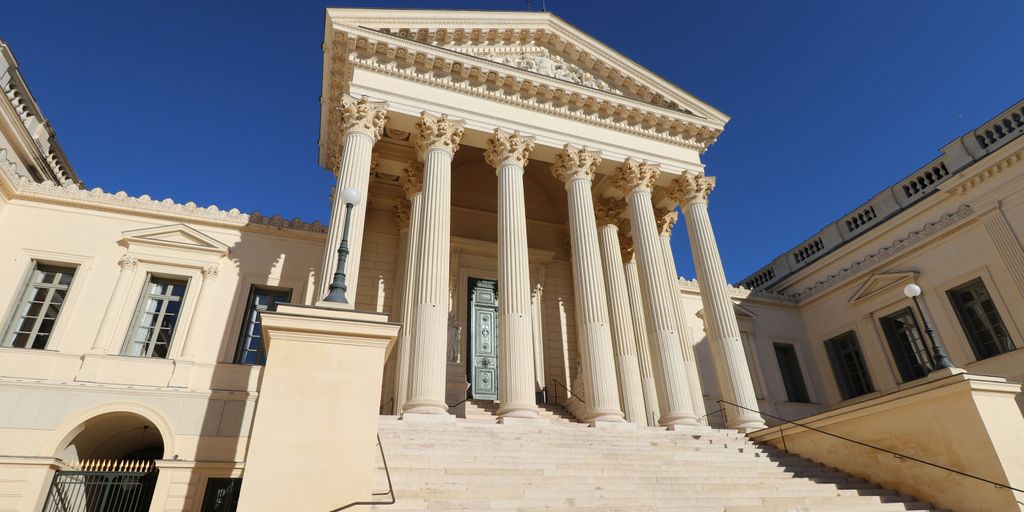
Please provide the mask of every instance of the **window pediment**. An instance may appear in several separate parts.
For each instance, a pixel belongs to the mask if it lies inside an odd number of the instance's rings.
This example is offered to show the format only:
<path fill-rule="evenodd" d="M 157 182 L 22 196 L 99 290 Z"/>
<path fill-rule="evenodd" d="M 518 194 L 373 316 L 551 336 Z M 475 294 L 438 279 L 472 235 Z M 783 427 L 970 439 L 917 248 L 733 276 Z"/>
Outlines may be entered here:
<path fill-rule="evenodd" d="M 896 273 L 885 273 L 875 274 L 869 277 L 854 294 L 849 301 L 851 304 L 863 301 L 878 294 L 889 290 L 894 287 L 907 281 L 913 279 L 917 276 L 917 272 L 898 272 Z"/>
<path fill-rule="evenodd" d="M 122 232 L 124 236 L 123 241 L 130 248 L 134 245 L 156 246 L 167 247 L 220 255 L 226 255 L 229 251 L 229 246 L 185 224 L 172 224 L 174 225 L 160 226 Z"/>

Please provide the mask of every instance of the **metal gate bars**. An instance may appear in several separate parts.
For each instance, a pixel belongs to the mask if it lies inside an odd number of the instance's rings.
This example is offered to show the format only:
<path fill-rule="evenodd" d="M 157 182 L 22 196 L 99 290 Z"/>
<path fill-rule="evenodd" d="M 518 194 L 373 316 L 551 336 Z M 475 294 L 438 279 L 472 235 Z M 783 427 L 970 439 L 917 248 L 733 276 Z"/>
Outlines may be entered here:
<path fill-rule="evenodd" d="M 157 472 L 153 461 L 129 460 L 86 460 L 57 471 L 54 477 L 42 512 L 148 512 L 155 485 Z"/>

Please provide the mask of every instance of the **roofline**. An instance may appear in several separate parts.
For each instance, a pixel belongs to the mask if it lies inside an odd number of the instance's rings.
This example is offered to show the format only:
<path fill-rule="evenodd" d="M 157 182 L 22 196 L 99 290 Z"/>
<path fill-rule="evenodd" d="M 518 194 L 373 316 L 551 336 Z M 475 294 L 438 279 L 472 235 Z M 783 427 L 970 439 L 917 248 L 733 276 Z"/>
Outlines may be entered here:
<path fill-rule="evenodd" d="M 831 253 L 919 203 L 938 190 L 938 185 L 970 167 L 999 148 L 1024 135 L 1024 98 L 1010 107 L 959 137 L 953 139 L 941 148 L 941 156 L 902 178 L 838 219 L 744 278 L 739 283 L 746 288 L 772 290 L 781 287 L 788 278 L 824 256 Z"/>

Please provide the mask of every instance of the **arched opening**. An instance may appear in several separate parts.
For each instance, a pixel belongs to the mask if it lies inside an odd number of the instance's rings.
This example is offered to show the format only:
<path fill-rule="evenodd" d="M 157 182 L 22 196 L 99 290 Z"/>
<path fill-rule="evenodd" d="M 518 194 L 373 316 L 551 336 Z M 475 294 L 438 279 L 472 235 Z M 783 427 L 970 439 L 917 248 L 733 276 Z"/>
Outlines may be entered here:
<path fill-rule="evenodd" d="M 43 512 L 140 512 L 149 510 L 157 475 L 154 460 L 165 458 L 164 436 L 155 424 L 144 416 L 129 412 L 111 412 L 96 416 L 84 422 L 72 431 L 59 451 L 65 466 L 56 472 L 47 497 Z"/>

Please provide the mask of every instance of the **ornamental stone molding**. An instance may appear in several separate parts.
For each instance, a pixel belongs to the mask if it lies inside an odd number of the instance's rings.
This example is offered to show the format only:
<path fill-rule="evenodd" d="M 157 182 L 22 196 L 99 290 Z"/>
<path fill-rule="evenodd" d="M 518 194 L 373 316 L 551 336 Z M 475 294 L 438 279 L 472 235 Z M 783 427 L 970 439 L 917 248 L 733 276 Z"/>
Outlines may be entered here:
<path fill-rule="evenodd" d="M 17 165 L 14 161 L 8 159 L 8 149 L 4 148 L 0 148 L 0 172 L 10 173 L 14 173 L 16 171 Z"/>
<path fill-rule="evenodd" d="M 694 202 L 707 203 L 709 194 L 715 189 L 716 178 L 703 175 L 704 174 L 693 174 L 686 173 L 673 180 L 668 188 L 669 195 L 684 208 L 690 203 Z"/>
<path fill-rule="evenodd" d="M 598 227 L 610 224 L 614 224 L 618 227 L 621 223 L 622 215 L 627 206 L 625 200 L 606 197 L 602 197 L 594 200 L 595 216 Z"/>
<path fill-rule="evenodd" d="M 138 267 L 140 262 L 137 257 L 125 254 L 119 259 L 118 264 L 123 271 L 128 272 L 134 272 Z"/>
<path fill-rule="evenodd" d="M 785 294 L 755 289 L 751 290 L 742 286 L 727 285 L 727 290 L 731 297 L 735 299 L 740 299 L 757 298 L 779 302 L 791 303 L 796 303 L 797 299 Z M 678 282 L 681 289 L 692 291 L 696 293 L 700 293 L 700 287 L 696 278 L 692 279 L 687 279 L 680 277 Z"/>
<path fill-rule="evenodd" d="M 553 16 L 534 13 L 446 13 L 442 20 L 436 12 L 400 14 L 358 14 L 339 10 L 337 14 L 330 12 L 324 41 L 325 63 L 323 96 L 325 105 L 336 105 L 341 95 L 347 93 L 356 69 L 456 92 L 690 148 L 702 152 L 716 141 L 729 117 Z M 341 137 L 326 128 L 339 123 L 332 109 L 324 109 L 321 134 L 321 164 L 331 169 Z"/>
<path fill-rule="evenodd" d="M 846 280 L 876 266 L 886 260 L 960 223 L 973 215 L 974 211 L 970 205 L 961 205 L 956 211 L 942 215 L 938 220 L 926 224 L 919 230 L 915 231 L 885 247 L 845 267 L 799 292 L 791 294 L 792 298 L 802 301 L 806 300 L 829 289 Z"/>
<path fill-rule="evenodd" d="M 656 224 L 658 231 L 661 236 L 670 236 L 673 229 L 678 220 L 678 213 L 675 209 L 671 210 L 657 207 L 654 210 Z"/>
<path fill-rule="evenodd" d="M 621 166 L 617 167 L 613 176 L 613 185 L 625 194 L 628 194 L 634 191 L 645 191 L 649 192 L 653 191 L 654 184 L 660 174 L 660 165 L 641 160 L 631 158 L 627 158 Z"/>
<path fill-rule="evenodd" d="M 535 138 L 521 135 L 518 131 L 511 133 L 498 129 L 494 130 L 494 136 L 488 140 L 484 156 L 488 164 L 497 169 L 507 162 L 520 167 L 525 167 L 535 144 Z"/>
<path fill-rule="evenodd" d="M 438 116 L 422 111 L 420 119 L 416 124 L 415 135 L 415 145 L 419 159 L 423 160 L 426 153 L 432 149 L 441 149 L 453 154 L 458 150 L 461 139 L 463 135 L 465 122 L 461 120 L 452 120 L 445 114 Z"/>
<path fill-rule="evenodd" d="M 219 273 L 219 266 L 215 265 L 211 265 L 209 266 L 205 266 L 200 269 L 201 274 L 204 281 L 213 281 L 218 277 Z"/>
<path fill-rule="evenodd" d="M 410 161 L 404 169 L 405 179 L 402 185 L 407 197 L 411 197 L 422 192 L 424 173 L 424 163 L 417 161 Z"/>
<path fill-rule="evenodd" d="M 551 167 L 552 174 L 567 185 L 573 180 L 581 178 L 591 182 L 601 159 L 600 152 L 590 150 L 585 147 L 575 147 L 570 144 L 566 144 L 557 156 Z"/>
<path fill-rule="evenodd" d="M 356 132 L 365 134 L 371 137 L 375 142 L 381 138 L 387 120 L 388 102 L 372 102 L 366 95 L 359 98 L 346 94 L 341 99 L 339 109 L 341 113 L 341 128 L 343 133 Z"/>
<path fill-rule="evenodd" d="M 327 227 L 319 221 L 307 222 L 297 217 L 290 219 L 286 219 L 281 216 L 276 214 L 269 217 L 265 216 L 258 212 L 254 212 L 248 215 L 248 223 L 251 225 L 256 225 L 316 233 L 327 233 Z"/>
<path fill-rule="evenodd" d="M 401 199 L 394 206 L 396 224 L 401 232 L 409 228 L 411 209 L 411 202 L 407 199 Z"/>

